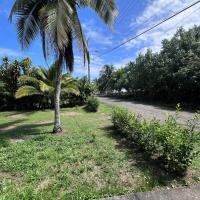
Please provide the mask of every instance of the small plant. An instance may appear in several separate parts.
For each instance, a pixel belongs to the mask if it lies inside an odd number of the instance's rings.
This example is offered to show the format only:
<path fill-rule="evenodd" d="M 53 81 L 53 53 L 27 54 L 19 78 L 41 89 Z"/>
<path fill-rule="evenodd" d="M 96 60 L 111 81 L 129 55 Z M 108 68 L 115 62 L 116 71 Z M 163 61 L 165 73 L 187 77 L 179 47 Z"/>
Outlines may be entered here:
<path fill-rule="evenodd" d="M 92 112 L 97 112 L 99 107 L 99 103 L 100 105 L 99 101 L 96 97 L 92 96 L 90 97 L 89 97 L 87 101 L 86 106 L 87 111 Z"/>

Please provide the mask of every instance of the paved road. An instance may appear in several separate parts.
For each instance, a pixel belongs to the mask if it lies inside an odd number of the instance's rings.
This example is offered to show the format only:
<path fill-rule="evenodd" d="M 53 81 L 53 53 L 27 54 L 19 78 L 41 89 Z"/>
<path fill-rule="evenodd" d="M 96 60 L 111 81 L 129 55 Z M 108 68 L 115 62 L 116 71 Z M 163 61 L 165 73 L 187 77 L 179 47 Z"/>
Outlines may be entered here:
<path fill-rule="evenodd" d="M 151 192 L 142 193 L 138 193 L 124 196 L 118 197 L 114 197 L 103 199 L 106 200 L 200 200 L 200 185 L 199 185 L 188 188 L 181 188 L 164 190 Z"/>
<path fill-rule="evenodd" d="M 143 115 L 141 116 L 148 120 L 153 118 L 154 117 L 162 121 L 163 123 L 165 120 L 166 115 L 167 111 L 169 114 L 174 114 L 175 112 L 174 110 L 170 110 L 170 109 L 159 106 L 153 105 L 149 105 L 142 103 L 134 101 L 129 101 L 121 99 L 108 97 L 98 97 L 100 101 L 109 105 L 114 106 L 121 106 L 127 108 L 128 110 L 133 112 L 139 115 Z M 179 120 L 178 120 L 180 124 L 186 124 L 187 120 L 193 118 L 194 114 L 194 113 L 186 111 L 181 111 L 180 113 Z"/>

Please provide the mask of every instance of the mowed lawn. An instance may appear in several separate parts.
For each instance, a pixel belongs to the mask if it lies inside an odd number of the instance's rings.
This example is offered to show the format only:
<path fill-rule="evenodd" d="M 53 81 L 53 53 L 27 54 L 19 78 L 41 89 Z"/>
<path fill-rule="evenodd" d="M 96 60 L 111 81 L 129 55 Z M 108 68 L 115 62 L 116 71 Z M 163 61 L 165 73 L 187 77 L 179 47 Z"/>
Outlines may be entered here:
<path fill-rule="evenodd" d="M 158 169 L 156 163 L 145 159 L 145 155 L 134 149 L 134 146 L 128 143 L 125 139 L 121 139 L 113 129 L 110 119 L 111 108 L 105 105 L 101 105 L 98 113 L 86 113 L 83 108 L 62 109 L 62 122 L 64 130 L 63 134 L 55 135 L 51 135 L 53 116 L 53 111 L 17 112 L 1 112 L 0 119 L 0 199 L 11 200 L 29 200 L 47 200 L 64 199 L 68 200 L 73 199 L 97 199 L 109 196 L 119 195 L 134 192 L 150 190 L 165 186 L 172 187 L 183 185 L 197 184 L 200 179 L 200 159 L 196 159 L 188 172 L 187 177 L 173 177 L 165 174 L 162 170 Z M 197 148 L 200 147 L 200 142 L 197 142 Z"/>

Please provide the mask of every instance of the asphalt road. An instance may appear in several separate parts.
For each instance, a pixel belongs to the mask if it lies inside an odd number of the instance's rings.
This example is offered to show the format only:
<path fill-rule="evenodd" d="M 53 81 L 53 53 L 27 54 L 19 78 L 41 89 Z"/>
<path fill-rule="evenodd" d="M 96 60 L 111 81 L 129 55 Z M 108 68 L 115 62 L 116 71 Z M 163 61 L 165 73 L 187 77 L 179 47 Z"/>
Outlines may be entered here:
<path fill-rule="evenodd" d="M 158 191 L 139 193 L 117 197 L 108 198 L 102 199 L 105 200 L 200 200 L 200 185 L 196 185 L 189 188 L 183 188 L 169 189 Z"/>
<path fill-rule="evenodd" d="M 172 109 L 160 106 L 154 105 L 149 105 L 142 103 L 134 101 L 130 101 L 122 99 L 107 97 L 98 97 L 99 100 L 104 103 L 111 106 L 119 106 L 127 108 L 129 111 L 133 112 L 138 115 L 140 115 L 145 119 L 149 120 L 155 117 L 155 118 L 160 120 L 163 122 L 165 121 L 166 117 L 166 113 L 173 114 L 175 113 L 175 109 Z M 185 111 L 181 111 L 178 120 L 179 124 L 186 124 L 189 119 L 193 118 L 194 114 L 194 112 Z"/>

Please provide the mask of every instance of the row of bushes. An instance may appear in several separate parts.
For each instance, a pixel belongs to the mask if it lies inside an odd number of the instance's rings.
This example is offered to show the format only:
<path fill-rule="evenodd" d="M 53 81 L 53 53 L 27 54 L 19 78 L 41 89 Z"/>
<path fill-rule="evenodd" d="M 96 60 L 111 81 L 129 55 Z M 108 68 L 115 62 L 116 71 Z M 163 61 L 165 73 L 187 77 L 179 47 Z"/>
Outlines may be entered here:
<path fill-rule="evenodd" d="M 184 174 L 194 158 L 199 154 L 194 151 L 195 142 L 198 138 L 198 134 L 195 132 L 195 128 L 199 119 L 199 114 L 196 114 L 194 118 L 188 122 L 188 127 L 182 127 L 177 124 L 178 113 L 180 108 L 178 107 L 176 114 L 173 116 L 167 114 L 166 121 L 165 125 L 159 121 L 155 119 L 148 121 L 142 119 L 134 114 L 129 112 L 125 109 L 121 108 L 115 108 L 112 113 L 112 122 L 117 130 L 124 136 L 129 140 L 134 143 L 137 147 L 143 150 L 151 159 L 155 159 L 159 161 L 161 167 L 162 167 L 169 173 L 173 173 Z"/>

